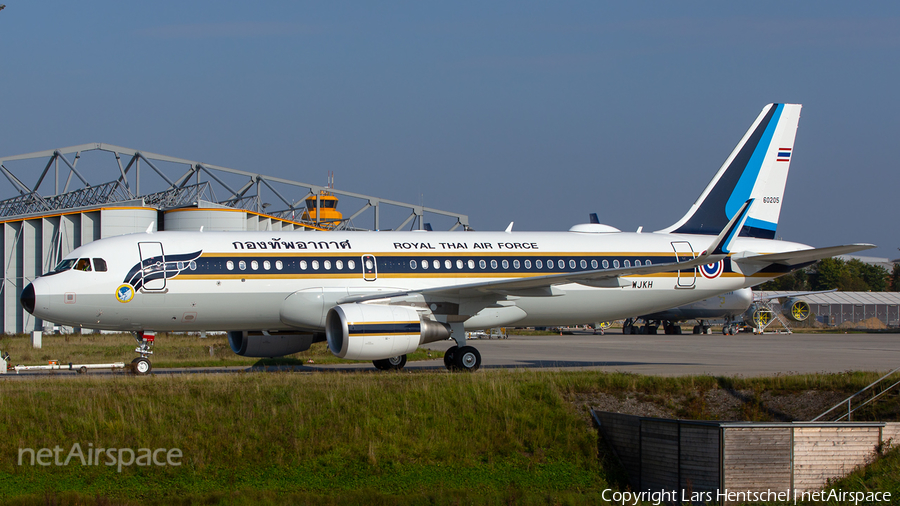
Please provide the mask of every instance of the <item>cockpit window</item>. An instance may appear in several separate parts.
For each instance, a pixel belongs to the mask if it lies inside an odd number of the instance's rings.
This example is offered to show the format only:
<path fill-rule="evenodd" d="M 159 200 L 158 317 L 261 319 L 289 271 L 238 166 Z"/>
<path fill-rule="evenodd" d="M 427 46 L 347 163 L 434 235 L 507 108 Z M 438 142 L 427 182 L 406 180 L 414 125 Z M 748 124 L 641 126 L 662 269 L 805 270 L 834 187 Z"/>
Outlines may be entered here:
<path fill-rule="evenodd" d="M 107 264 L 105 260 L 101 258 L 94 258 L 93 261 L 94 266 L 94 270 L 98 272 L 106 272 L 107 270 Z"/>
<path fill-rule="evenodd" d="M 90 259 L 82 258 L 77 261 L 74 268 L 75 270 L 86 271 L 91 271 Z"/>
<path fill-rule="evenodd" d="M 63 272 L 68 270 L 72 268 L 76 261 L 76 259 L 63 259 L 51 272 L 52 274 Z"/>

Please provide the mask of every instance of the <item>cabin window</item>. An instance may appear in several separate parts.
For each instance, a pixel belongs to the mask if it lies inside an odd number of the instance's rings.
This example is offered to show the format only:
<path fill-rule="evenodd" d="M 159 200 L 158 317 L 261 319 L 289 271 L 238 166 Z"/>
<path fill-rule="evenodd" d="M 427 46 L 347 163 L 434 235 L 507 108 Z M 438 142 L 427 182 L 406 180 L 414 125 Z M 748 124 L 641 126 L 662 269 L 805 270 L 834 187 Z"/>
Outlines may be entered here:
<path fill-rule="evenodd" d="M 565 261 L 561 259 L 559 260 L 558 261 L 558 265 L 559 269 L 564 269 L 565 267 Z"/>
<path fill-rule="evenodd" d="M 417 264 L 416 260 L 412 259 L 411 259 L 409 263 L 410 268 L 413 270 L 417 269 Z"/>
<path fill-rule="evenodd" d="M 277 270 L 281 270 L 283 269 L 283 265 L 282 261 L 279 260 L 275 262 L 275 266 Z"/>
<path fill-rule="evenodd" d="M 503 259 L 502 264 L 503 269 L 507 269 L 509 268 L 509 264 L 508 260 Z"/>
<path fill-rule="evenodd" d="M 440 261 L 436 259 L 432 262 L 434 269 L 439 269 L 440 267 Z"/>
<path fill-rule="evenodd" d="M 479 267 L 482 269 L 486 269 L 487 265 L 485 260 L 483 259 L 479 261 Z"/>
<path fill-rule="evenodd" d="M 580 265 L 581 269 L 585 269 L 587 268 L 587 264 L 586 260 L 582 259 L 580 262 Z"/>
<path fill-rule="evenodd" d="M 640 260 L 636 260 L 635 262 L 635 266 L 639 266 L 638 267 L 642 265 Z"/>
<path fill-rule="evenodd" d="M 348 268 L 352 270 L 353 269 L 355 269 L 355 261 L 353 260 L 348 260 Z"/>
<path fill-rule="evenodd" d="M 301 270 L 306 270 L 308 266 L 307 261 L 305 260 L 301 260 L 299 263 Z"/>
<path fill-rule="evenodd" d="M 197 265 L 195 261 L 191 261 L 189 265 L 190 270 L 194 271 L 197 269 Z"/>
<path fill-rule="evenodd" d="M 624 260 L 624 264 L 623 262 L 624 267 L 630 267 L 631 265 L 630 261 L 628 260 Z"/>
<path fill-rule="evenodd" d="M 594 269 L 598 269 L 598 262 L 596 259 L 592 259 L 591 264 L 591 268 Z"/>
<path fill-rule="evenodd" d="M 77 261 L 74 268 L 75 270 L 86 271 L 91 271 L 90 260 L 86 258 L 82 258 Z"/>
<path fill-rule="evenodd" d="M 615 268 L 619 268 L 620 265 L 619 260 L 614 260 L 613 263 L 613 267 Z"/>
<path fill-rule="evenodd" d="M 444 265 L 447 270 L 448 268 L 448 270 L 452 268 L 452 262 L 448 259 L 444 261 Z"/>
<path fill-rule="evenodd" d="M 343 262 L 342 260 L 338 260 L 334 263 L 336 264 L 336 269 L 338 270 L 342 270 L 343 268 Z"/>
<path fill-rule="evenodd" d="M 238 266 L 239 270 L 245 270 L 246 268 L 246 262 L 244 261 L 239 261 L 239 262 Z"/>
<path fill-rule="evenodd" d="M 474 260 L 470 259 L 467 261 L 467 265 L 470 270 L 475 268 L 475 264 Z"/>
<path fill-rule="evenodd" d="M 515 269 L 519 269 L 520 267 L 520 261 L 517 259 L 513 261 L 513 266 Z"/>
<path fill-rule="evenodd" d="M 375 266 L 373 260 L 370 258 L 366 258 L 365 261 L 365 268 L 369 271 L 373 270 Z M 314 267 L 317 268 L 317 267 L 318 266 Z"/>
<path fill-rule="evenodd" d="M 464 266 L 464 262 L 460 259 L 457 259 L 456 261 L 456 265 L 457 269 L 462 270 Z"/>
<path fill-rule="evenodd" d="M 604 269 L 607 269 L 609 267 L 609 263 L 608 260 L 604 259 L 602 262 L 602 265 Z"/>
<path fill-rule="evenodd" d="M 270 261 L 267 260 L 263 262 L 263 266 L 264 270 L 270 270 L 271 266 L 271 265 Z"/>
<path fill-rule="evenodd" d="M 569 268 L 574 270 L 576 267 L 576 262 L 574 259 L 570 259 L 569 264 Z"/>
<path fill-rule="evenodd" d="M 319 268 L 319 261 L 317 260 L 313 260 L 311 263 L 312 269 L 314 270 L 318 270 Z"/>
<path fill-rule="evenodd" d="M 651 262 L 648 258 L 645 263 L 646 266 L 650 266 L 651 264 Z"/>
<path fill-rule="evenodd" d="M 229 271 L 234 269 L 234 265 L 233 261 L 230 261 L 230 260 L 226 262 L 226 267 Z"/>
<path fill-rule="evenodd" d="M 542 260 L 538 259 L 537 261 L 536 259 L 535 265 L 537 269 L 541 269 L 543 267 L 543 263 Z"/>
<path fill-rule="evenodd" d="M 497 269 L 498 265 L 497 261 L 494 259 L 492 259 L 490 263 L 492 269 Z"/>
<path fill-rule="evenodd" d="M 422 268 L 423 270 L 427 270 L 429 267 L 429 262 L 427 259 L 423 259 L 421 262 Z"/>
<path fill-rule="evenodd" d="M 326 270 L 330 270 L 332 266 L 331 261 L 329 260 L 325 260 L 323 263 L 324 267 Z"/>
<path fill-rule="evenodd" d="M 94 270 L 98 272 L 106 272 L 107 270 L 107 264 L 105 260 L 101 258 L 94 258 L 93 260 L 94 266 Z"/>
<path fill-rule="evenodd" d="M 524 262 L 524 266 L 526 269 L 530 269 L 531 267 L 531 261 L 528 259 L 527 258 Z"/>
<path fill-rule="evenodd" d="M 250 265 L 252 270 L 258 270 L 259 266 L 258 261 L 254 261 L 256 260 L 253 261 L 252 260 Z"/>

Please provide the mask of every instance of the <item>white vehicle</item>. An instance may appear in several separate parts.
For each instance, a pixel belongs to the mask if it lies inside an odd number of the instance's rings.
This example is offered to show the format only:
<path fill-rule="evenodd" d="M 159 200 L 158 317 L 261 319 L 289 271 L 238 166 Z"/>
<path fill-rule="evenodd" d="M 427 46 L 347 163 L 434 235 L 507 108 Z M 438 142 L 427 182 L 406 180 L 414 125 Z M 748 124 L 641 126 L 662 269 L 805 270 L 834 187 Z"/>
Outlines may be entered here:
<path fill-rule="evenodd" d="M 482 364 L 479 352 L 466 344 L 465 331 L 504 326 L 554 326 L 621 319 L 637 314 L 648 314 L 761 283 L 824 258 L 875 247 L 862 244 L 815 249 L 803 244 L 774 240 L 801 106 L 792 104 L 767 105 L 687 213 L 673 225 L 653 233 L 626 233 L 602 224 L 580 224 L 565 232 L 513 232 L 512 225 L 504 232 L 152 232 L 101 239 L 73 250 L 53 271 L 36 279 L 22 291 L 21 302 L 35 317 L 62 325 L 134 332 L 139 344 L 135 370 L 149 371 L 150 342 L 142 334 L 157 331 L 228 331 L 231 348 L 242 356 L 265 357 L 282 356 L 306 350 L 313 341 L 327 340 L 330 350 L 341 359 L 372 360 L 379 369 L 400 368 L 419 345 L 451 337 L 457 344 L 444 355 L 448 369 L 476 370 Z"/>

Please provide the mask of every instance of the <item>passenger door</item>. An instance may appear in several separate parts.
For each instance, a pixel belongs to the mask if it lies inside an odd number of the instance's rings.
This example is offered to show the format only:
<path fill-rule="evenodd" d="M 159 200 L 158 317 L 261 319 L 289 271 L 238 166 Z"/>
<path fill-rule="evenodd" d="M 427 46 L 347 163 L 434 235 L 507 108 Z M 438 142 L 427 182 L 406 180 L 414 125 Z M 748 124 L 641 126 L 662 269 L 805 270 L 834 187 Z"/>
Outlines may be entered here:
<path fill-rule="evenodd" d="M 141 259 L 142 289 L 149 291 L 160 291 L 166 289 L 165 258 L 161 242 L 138 242 Z"/>

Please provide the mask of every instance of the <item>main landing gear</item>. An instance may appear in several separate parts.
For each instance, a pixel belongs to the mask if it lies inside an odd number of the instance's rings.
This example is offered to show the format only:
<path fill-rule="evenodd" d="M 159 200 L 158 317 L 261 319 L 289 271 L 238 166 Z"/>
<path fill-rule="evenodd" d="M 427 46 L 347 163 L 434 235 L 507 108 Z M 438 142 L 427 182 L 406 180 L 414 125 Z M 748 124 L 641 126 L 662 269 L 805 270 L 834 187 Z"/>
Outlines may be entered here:
<path fill-rule="evenodd" d="M 380 370 L 384 370 L 388 371 L 393 370 L 399 370 L 403 368 L 407 362 L 407 356 L 405 353 L 404 355 L 378 360 L 374 360 L 373 363 L 376 368 Z"/>
<path fill-rule="evenodd" d="M 477 349 L 466 344 L 466 334 L 464 326 L 462 322 L 455 322 L 450 324 L 451 328 L 451 338 L 456 342 L 456 346 L 451 347 L 445 352 L 444 359 L 444 365 L 450 371 L 461 371 L 474 372 L 480 368 L 482 361 L 481 356 Z"/>
<path fill-rule="evenodd" d="M 471 346 L 453 346 L 446 351 L 444 357 L 444 364 L 447 369 L 451 371 L 464 371 L 473 372 L 479 369 L 482 361 L 481 356 L 477 349 Z"/>
<path fill-rule="evenodd" d="M 148 373 L 152 370 L 152 366 L 148 356 L 153 354 L 152 348 L 155 338 L 155 333 L 131 332 L 138 343 L 138 347 L 134 350 L 142 356 L 134 359 L 131 363 L 130 368 L 132 372 L 138 375 L 144 375 Z"/>

